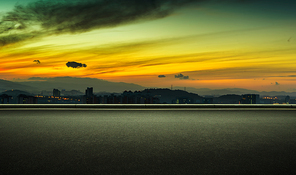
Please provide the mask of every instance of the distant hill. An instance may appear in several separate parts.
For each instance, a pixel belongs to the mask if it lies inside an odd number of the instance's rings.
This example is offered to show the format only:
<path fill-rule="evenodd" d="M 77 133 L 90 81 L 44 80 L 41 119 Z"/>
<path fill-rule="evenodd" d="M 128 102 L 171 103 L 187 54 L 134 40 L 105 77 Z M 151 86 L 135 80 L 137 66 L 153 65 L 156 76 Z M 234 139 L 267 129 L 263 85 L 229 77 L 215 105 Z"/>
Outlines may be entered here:
<path fill-rule="evenodd" d="M 11 89 L 24 91 L 28 92 L 32 94 L 39 94 L 43 91 L 47 91 L 49 95 L 54 88 L 61 90 L 59 91 L 65 90 L 65 94 L 69 95 L 74 94 L 79 95 L 84 94 L 87 87 L 93 87 L 95 93 L 105 94 L 116 93 L 121 93 L 126 90 L 136 91 L 146 89 L 146 87 L 131 83 L 117 82 L 112 82 L 100 79 L 94 78 L 87 78 L 65 77 L 43 78 L 36 77 L 27 79 L 29 81 L 19 82 L 14 82 L 0 79 L 0 92 Z M 292 97 L 296 97 L 296 92 L 273 91 L 269 92 L 264 91 L 260 92 L 258 91 L 239 88 L 212 89 L 204 88 L 199 89 L 191 87 L 187 87 L 185 92 L 193 93 L 202 96 L 208 95 L 217 97 L 222 95 L 233 94 L 239 95 L 246 94 L 256 94 L 274 96 L 283 96 L 288 95 Z M 167 92 L 165 92 L 168 100 L 172 98 L 168 96 L 174 95 Z M 174 89 L 184 89 L 184 87 L 175 87 Z M 154 92 L 158 94 L 160 90 L 155 89 Z M 184 93 L 180 90 L 179 94 Z M 75 94 L 73 90 L 77 91 Z M 179 90 L 175 90 L 176 93 Z"/>
<path fill-rule="evenodd" d="M 213 103 L 216 104 L 239 104 L 240 100 L 241 102 L 242 96 L 240 95 L 230 94 L 228 95 L 224 95 L 217 97 L 213 98 Z"/>
<path fill-rule="evenodd" d="M 1 79 L 0 80 L 0 92 L 8 90 L 13 90 L 11 89 L 17 90 L 21 90 L 30 92 L 33 91 L 37 90 L 37 89 L 29 85 L 21 84 L 23 83 L 18 83 L 14 82 Z"/>
<path fill-rule="evenodd" d="M 16 104 L 18 103 L 17 99 L 18 95 L 22 95 L 21 94 L 29 96 L 34 96 L 34 95 L 28 92 L 20 90 L 16 90 L 12 89 L 14 90 L 6 90 L 2 92 L 0 92 L 0 95 L 5 94 L 11 97 L 11 99 L 9 99 L 9 103 L 12 104 Z"/>
<path fill-rule="evenodd" d="M 199 95 L 206 96 L 204 95 L 214 96 L 218 97 L 218 96 L 230 94 L 242 95 L 243 94 L 258 94 L 262 96 L 265 95 L 271 96 L 288 95 L 292 97 L 294 97 L 296 96 L 296 92 L 275 91 L 265 92 L 267 91 L 261 91 L 263 92 L 258 91 L 245 89 L 239 88 L 231 88 L 219 89 L 215 89 L 201 88 L 199 89 L 191 87 L 187 87 L 186 90 L 186 91 L 198 94 Z M 185 87 L 175 87 L 175 89 L 182 89 Z"/>
<path fill-rule="evenodd" d="M 35 78 L 30 78 L 29 81 L 23 82 L 19 82 L 19 84 L 26 86 L 30 86 L 35 87 L 41 90 L 44 90 L 51 91 L 55 88 L 60 90 L 60 91 L 64 89 L 67 91 L 76 90 L 80 91 L 84 93 L 86 88 L 89 87 L 93 87 L 94 92 L 102 92 L 121 93 L 125 90 L 132 90 L 132 91 L 145 89 L 145 87 L 136 84 L 120 82 L 112 82 L 100 79 L 92 78 L 87 78 L 65 77 L 43 78 L 33 77 Z"/>
<path fill-rule="evenodd" d="M 172 103 L 172 100 L 175 100 L 177 98 L 190 98 L 196 100 L 194 101 L 198 100 L 200 102 L 204 98 L 194 93 L 190 93 L 182 90 L 178 90 L 162 89 L 158 88 L 160 89 L 146 89 L 142 92 L 146 93 L 145 92 L 149 93 L 153 96 L 158 96 L 160 100 L 160 103 Z"/>
<path fill-rule="evenodd" d="M 2 94 L 7 94 L 7 95 L 15 97 L 21 94 L 28 95 L 34 95 L 30 93 L 25 91 L 19 90 L 5 90 L 7 91 L 0 92 L 0 96 Z"/>

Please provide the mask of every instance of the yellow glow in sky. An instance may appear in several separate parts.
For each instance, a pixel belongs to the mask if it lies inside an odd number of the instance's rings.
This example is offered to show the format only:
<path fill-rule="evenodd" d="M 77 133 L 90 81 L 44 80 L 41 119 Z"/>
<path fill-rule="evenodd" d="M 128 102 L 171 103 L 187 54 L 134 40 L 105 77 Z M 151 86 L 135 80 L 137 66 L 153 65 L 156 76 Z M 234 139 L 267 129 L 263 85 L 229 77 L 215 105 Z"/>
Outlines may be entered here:
<path fill-rule="evenodd" d="M 291 91 L 295 85 L 296 65 L 296 43 L 293 38 L 296 30 L 295 18 L 269 18 L 270 11 L 263 12 L 255 9 L 252 13 L 238 13 L 239 9 L 245 11 L 248 6 L 236 4 L 231 6 L 209 4 L 204 6 L 183 8 L 163 18 L 132 22 L 122 25 L 109 26 L 82 32 L 61 34 L 40 28 L 32 27 L 23 31 L 15 29 L 9 33 L 5 32 L 0 33 L 0 41 L 3 41 L 0 50 L 1 65 L 0 70 L 0 78 L 11 80 L 15 78 L 26 79 L 32 77 L 54 77 L 65 76 L 98 78 L 117 82 L 121 81 L 137 84 L 148 87 L 167 87 L 171 84 L 195 87 L 221 88 L 234 87 L 247 88 L 257 90 L 279 90 L 280 86 L 282 90 Z M 88 66 L 74 68 L 65 66 L 69 62 L 75 62 L 87 65 Z M 181 80 L 174 76 L 181 73 L 190 78 Z M 6 41 L 7 37 L 11 37 L 19 42 Z M 26 34 L 24 41 L 19 39 L 23 34 Z M 165 78 L 158 78 L 158 75 L 165 75 Z M 40 64 L 33 61 L 39 60 Z M 237 9 L 232 11 L 231 7 Z"/>

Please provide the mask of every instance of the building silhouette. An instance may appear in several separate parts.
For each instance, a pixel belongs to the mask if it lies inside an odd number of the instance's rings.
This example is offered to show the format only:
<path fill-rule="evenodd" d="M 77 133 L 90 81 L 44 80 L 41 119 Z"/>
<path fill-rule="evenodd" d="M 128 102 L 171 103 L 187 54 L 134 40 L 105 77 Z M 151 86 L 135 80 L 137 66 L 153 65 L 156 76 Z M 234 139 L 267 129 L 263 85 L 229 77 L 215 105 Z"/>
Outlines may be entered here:
<path fill-rule="evenodd" d="M 93 93 L 93 87 L 87 87 L 86 91 L 85 89 L 85 94 L 83 98 L 83 103 L 88 104 L 96 104 L 97 102 L 97 98 Z"/>
<path fill-rule="evenodd" d="M 290 96 L 286 96 L 285 99 L 285 103 L 288 104 L 290 103 Z"/>
<path fill-rule="evenodd" d="M 154 96 L 152 96 L 150 92 L 144 91 L 133 91 L 135 92 L 129 91 L 125 91 L 121 94 L 116 94 L 118 95 L 113 94 L 96 96 L 96 95 L 91 96 L 87 96 L 87 91 L 83 98 L 83 103 L 90 104 L 155 104 L 159 103 L 159 101 L 158 97 Z"/>
<path fill-rule="evenodd" d="M 204 98 L 203 99 L 203 104 L 213 104 L 213 97 L 206 97 Z"/>
<path fill-rule="evenodd" d="M 215 104 L 238 104 L 242 103 L 242 95 L 230 94 L 226 94 L 228 95 L 223 95 L 218 97 L 214 97 L 213 102 Z"/>
<path fill-rule="evenodd" d="M 259 104 L 259 99 L 260 101 L 259 97 L 259 94 L 243 94 L 242 97 L 241 104 Z"/>
<path fill-rule="evenodd" d="M 56 97 L 60 97 L 60 91 L 57 89 L 53 89 L 53 96 Z"/>
<path fill-rule="evenodd" d="M 94 96 L 93 91 L 93 87 L 87 87 L 87 90 L 86 88 L 85 93 L 86 97 L 90 97 Z"/>
<path fill-rule="evenodd" d="M 1 94 L 0 97 L 0 104 L 9 104 L 11 100 L 12 96 L 10 96 L 6 94 Z"/>
<path fill-rule="evenodd" d="M 38 102 L 38 98 L 36 97 L 23 94 L 21 94 L 17 96 L 17 103 L 20 104 L 37 104 Z"/>

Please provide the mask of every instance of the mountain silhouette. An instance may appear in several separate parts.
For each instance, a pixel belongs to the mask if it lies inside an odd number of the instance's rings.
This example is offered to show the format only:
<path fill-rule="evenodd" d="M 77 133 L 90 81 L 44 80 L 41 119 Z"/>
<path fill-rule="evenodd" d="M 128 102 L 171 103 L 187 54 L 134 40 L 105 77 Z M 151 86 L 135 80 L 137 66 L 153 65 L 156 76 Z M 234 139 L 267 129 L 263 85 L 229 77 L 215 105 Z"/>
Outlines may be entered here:
<path fill-rule="evenodd" d="M 95 93 L 96 92 L 103 92 L 101 91 L 110 92 L 121 93 L 125 90 L 132 90 L 132 91 L 145 89 L 145 87 L 136 84 L 120 82 L 112 82 L 100 79 L 94 78 L 86 78 L 68 77 L 64 77 L 44 78 L 35 77 L 33 78 L 29 78 L 29 81 L 23 82 L 19 82 L 19 84 L 27 86 L 31 86 L 36 88 L 40 90 L 44 90 L 51 91 L 55 88 L 61 90 L 65 89 L 66 91 L 77 90 L 78 90 L 84 93 L 86 88 L 89 87 L 93 87 Z"/>

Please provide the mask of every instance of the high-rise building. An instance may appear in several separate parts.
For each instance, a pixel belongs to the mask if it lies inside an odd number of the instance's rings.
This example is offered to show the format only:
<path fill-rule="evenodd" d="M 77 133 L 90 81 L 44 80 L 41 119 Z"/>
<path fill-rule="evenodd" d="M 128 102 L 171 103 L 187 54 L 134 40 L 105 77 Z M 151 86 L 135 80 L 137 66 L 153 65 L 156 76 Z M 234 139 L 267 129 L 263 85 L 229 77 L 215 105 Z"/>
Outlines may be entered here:
<path fill-rule="evenodd" d="M 56 97 L 60 97 L 60 91 L 57 89 L 53 89 L 53 96 Z"/>
<path fill-rule="evenodd" d="M 259 104 L 259 94 L 243 94 L 242 97 L 241 104 Z"/>
<path fill-rule="evenodd" d="M 85 92 L 86 97 L 90 97 L 94 96 L 93 91 L 93 87 L 87 87 L 86 91 Z"/>
<path fill-rule="evenodd" d="M 18 104 L 36 104 L 38 103 L 38 99 L 37 97 L 21 94 L 17 96 Z"/>
<path fill-rule="evenodd" d="M 290 96 L 286 96 L 285 99 L 285 103 L 289 104 L 290 100 Z"/>
<path fill-rule="evenodd" d="M 85 94 L 83 98 L 83 103 L 88 104 L 93 104 L 97 103 L 97 99 L 95 95 L 93 93 L 93 87 L 87 87 L 86 91 L 85 89 Z"/>
<path fill-rule="evenodd" d="M 1 96 L 0 94 L 0 104 L 9 104 L 11 100 L 9 100 L 13 97 L 6 94 L 2 94 Z"/>

